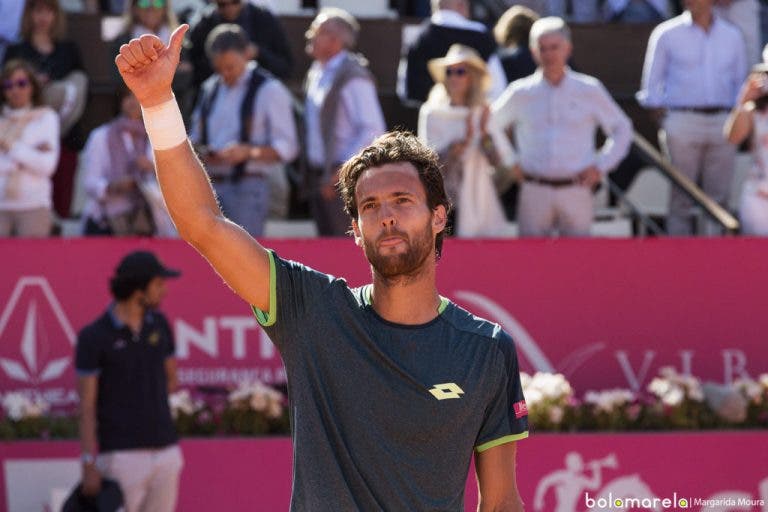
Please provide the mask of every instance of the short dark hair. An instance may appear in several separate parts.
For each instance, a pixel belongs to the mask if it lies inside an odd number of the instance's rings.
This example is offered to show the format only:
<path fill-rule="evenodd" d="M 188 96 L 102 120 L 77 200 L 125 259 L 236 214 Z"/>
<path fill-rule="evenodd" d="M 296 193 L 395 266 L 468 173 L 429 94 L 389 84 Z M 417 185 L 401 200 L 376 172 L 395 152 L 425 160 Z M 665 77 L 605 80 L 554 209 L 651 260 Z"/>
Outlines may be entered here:
<path fill-rule="evenodd" d="M 32 90 L 32 96 L 31 100 L 34 107 L 42 106 L 44 103 L 42 92 L 42 87 L 37 77 L 37 69 L 29 62 L 22 59 L 11 59 L 5 63 L 0 74 L 0 81 L 6 82 L 16 71 L 20 70 L 24 71 L 31 84 Z M 5 104 L 5 99 L 4 95 L 0 95 L 0 105 Z"/>
<path fill-rule="evenodd" d="M 243 28 L 236 24 L 226 23 L 215 27 L 207 37 L 205 43 L 205 51 L 208 58 L 212 59 L 217 55 L 230 51 L 235 51 L 241 53 L 245 53 L 248 49 L 250 45 L 250 41 Z"/>
<path fill-rule="evenodd" d="M 129 276 L 115 276 L 110 279 L 109 285 L 112 296 L 118 301 L 123 301 L 128 299 L 136 290 L 145 290 L 149 284 L 149 282 L 156 276 L 143 276 L 139 277 Z"/>
<path fill-rule="evenodd" d="M 428 208 L 433 211 L 439 204 L 445 207 L 447 215 L 453 206 L 446 192 L 437 154 L 423 143 L 412 133 L 405 131 L 392 131 L 377 138 L 370 145 L 348 160 L 340 169 L 338 186 L 343 202 L 345 212 L 354 220 L 358 215 L 358 207 L 355 196 L 356 185 L 360 177 L 365 170 L 391 163 L 407 162 L 413 165 L 425 190 Z M 436 260 L 441 257 L 442 245 L 446 229 L 436 235 L 435 246 Z"/>

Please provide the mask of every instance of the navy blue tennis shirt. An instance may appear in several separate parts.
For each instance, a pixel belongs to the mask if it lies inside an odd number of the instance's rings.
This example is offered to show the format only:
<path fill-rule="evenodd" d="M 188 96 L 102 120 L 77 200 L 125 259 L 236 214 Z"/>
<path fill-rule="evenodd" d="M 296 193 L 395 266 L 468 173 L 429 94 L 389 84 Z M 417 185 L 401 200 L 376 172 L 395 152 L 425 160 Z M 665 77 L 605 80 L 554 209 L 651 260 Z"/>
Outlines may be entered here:
<path fill-rule="evenodd" d="M 344 281 L 270 254 L 270 312 L 253 311 L 281 353 L 287 372 L 294 454 L 292 511 L 462 511 L 465 485 L 472 454 L 527 437 L 528 426 L 513 339 L 498 325 L 476 317 L 443 297 L 437 318 L 423 325 L 399 325 L 381 318 L 371 306 L 370 285 L 352 289 Z"/>

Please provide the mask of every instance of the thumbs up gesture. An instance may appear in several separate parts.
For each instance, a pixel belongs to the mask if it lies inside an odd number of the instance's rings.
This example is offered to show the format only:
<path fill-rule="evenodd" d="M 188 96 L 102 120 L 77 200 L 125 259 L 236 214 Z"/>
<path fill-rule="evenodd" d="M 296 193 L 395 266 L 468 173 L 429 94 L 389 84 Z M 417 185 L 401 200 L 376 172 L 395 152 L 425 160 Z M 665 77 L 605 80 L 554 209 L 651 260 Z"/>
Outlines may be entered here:
<path fill-rule="evenodd" d="M 150 107 L 171 99 L 172 95 L 171 88 L 173 77 L 179 62 L 180 53 L 185 33 L 189 28 L 188 24 L 183 24 L 174 31 L 167 46 L 155 35 L 145 34 L 122 45 L 115 59 L 115 63 L 125 83 L 134 94 L 143 107 Z"/>

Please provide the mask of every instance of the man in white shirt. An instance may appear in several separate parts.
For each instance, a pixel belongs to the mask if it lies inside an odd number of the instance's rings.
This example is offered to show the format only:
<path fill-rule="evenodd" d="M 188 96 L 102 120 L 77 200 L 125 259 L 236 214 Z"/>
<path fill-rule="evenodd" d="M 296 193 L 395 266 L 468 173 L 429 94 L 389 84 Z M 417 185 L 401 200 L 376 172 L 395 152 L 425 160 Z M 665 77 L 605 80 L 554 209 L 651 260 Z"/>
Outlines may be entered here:
<path fill-rule="evenodd" d="M 660 142 L 672 164 L 697 184 L 714 200 L 724 206 L 731 186 L 735 163 L 736 148 L 724 139 L 723 128 L 729 112 L 736 100 L 740 86 L 747 74 L 746 51 L 742 35 L 736 27 L 714 15 L 713 10 L 714 0 L 686 0 L 684 13 L 657 26 L 649 38 L 640 90 L 637 95 L 639 103 L 652 111 L 652 115 L 660 121 Z M 681 190 L 675 187 L 671 191 L 667 230 L 670 235 L 684 236 L 693 234 L 691 212 L 694 202 Z"/>
<path fill-rule="evenodd" d="M 272 191 L 269 183 L 277 183 L 284 174 L 284 165 L 296 158 L 299 149 L 290 93 L 284 85 L 251 59 L 252 48 L 244 30 L 236 24 L 224 24 L 216 27 L 210 34 L 206 43 L 206 49 L 216 73 L 204 82 L 193 114 L 190 138 L 198 147 L 224 212 L 253 236 L 262 236 L 269 210 Z"/>
<path fill-rule="evenodd" d="M 571 71 L 566 65 L 572 49 L 569 29 L 561 18 L 547 17 L 537 20 L 531 28 L 530 47 L 539 67 L 533 75 L 513 82 L 492 107 L 493 122 L 505 128 L 513 127 L 516 143 L 515 172 L 522 181 L 517 215 L 520 237 L 543 237 L 557 233 L 563 236 L 588 236 L 593 218 L 592 189 L 627 155 L 632 135 L 631 122 L 596 78 Z M 602 147 L 596 152 L 594 138 L 599 126 L 608 137 Z"/>
<path fill-rule="evenodd" d="M 427 69 L 427 61 L 445 56 L 450 46 L 457 43 L 474 48 L 486 62 L 491 79 L 491 86 L 488 92 L 489 99 L 496 99 L 503 91 L 507 84 L 506 76 L 497 53 L 498 49 L 494 37 L 483 24 L 469 19 L 470 13 L 468 0 L 432 0 L 432 16 L 425 25 L 414 44 L 409 47 L 400 65 L 398 72 L 398 94 L 402 100 L 408 103 L 419 104 L 425 101 L 430 90 L 434 83 Z"/>
<path fill-rule="evenodd" d="M 324 8 L 316 17 L 307 32 L 307 51 L 314 59 L 306 79 L 305 119 L 307 163 L 307 185 L 309 196 L 310 210 L 321 236 L 344 236 L 351 227 L 336 187 L 340 165 L 369 144 L 386 129 L 373 78 L 363 57 L 350 51 L 356 44 L 359 26 L 355 18 L 345 11 L 337 8 Z"/>

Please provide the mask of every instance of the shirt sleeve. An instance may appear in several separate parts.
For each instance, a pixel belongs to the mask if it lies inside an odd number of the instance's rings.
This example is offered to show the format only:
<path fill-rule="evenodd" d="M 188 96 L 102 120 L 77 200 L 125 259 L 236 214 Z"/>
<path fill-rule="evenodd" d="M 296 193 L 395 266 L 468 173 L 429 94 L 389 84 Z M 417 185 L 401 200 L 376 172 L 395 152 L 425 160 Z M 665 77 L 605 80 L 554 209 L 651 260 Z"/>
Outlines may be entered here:
<path fill-rule="evenodd" d="M 26 127 L 21 138 L 14 144 L 9 152 L 10 157 L 19 163 L 21 170 L 35 175 L 49 177 L 55 172 L 58 163 L 60 150 L 59 121 L 57 114 L 51 108 L 45 108 L 39 117 Z"/>
<path fill-rule="evenodd" d="M 475 450 L 481 452 L 499 445 L 526 438 L 528 434 L 527 410 L 521 384 L 517 358 L 513 340 L 502 330 L 498 348 L 500 352 L 499 363 L 499 377 L 496 388 L 493 392 L 486 410 L 486 414 L 476 441 Z"/>
<path fill-rule="evenodd" d="M 353 128 L 356 135 L 343 150 L 342 161 L 346 161 L 361 149 L 367 146 L 377 137 L 385 132 L 386 128 L 383 115 L 374 84 L 369 80 L 362 78 L 355 78 L 346 83 L 340 93 L 342 105 Z"/>
<path fill-rule="evenodd" d="M 101 369 L 101 354 L 98 345 L 98 340 L 87 328 L 79 333 L 76 345 L 75 364 L 76 371 L 79 376 L 99 375 Z"/>
<path fill-rule="evenodd" d="M 293 113 L 293 99 L 287 89 L 277 80 L 270 80 L 263 88 L 263 98 L 261 93 L 257 98 L 257 103 L 265 103 L 262 107 L 267 112 L 268 128 L 268 138 L 267 145 L 277 152 L 283 162 L 289 162 L 295 159 L 299 150 L 296 125 Z M 254 111 L 258 113 L 258 106 Z"/>
<path fill-rule="evenodd" d="M 637 100 L 643 107 L 650 108 L 656 108 L 664 106 L 663 104 L 665 88 L 665 82 L 669 60 L 666 44 L 666 38 L 662 37 L 663 33 L 658 27 L 650 35 L 645 57 L 641 81 L 641 88 L 637 95 Z"/>
<path fill-rule="evenodd" d="M 84 188 L 87 194 L 92 198 L 97 201 L 103 200 L 106 196 L 106 191 L 109 183 L 106 177 L 106 166 L 108 166 L 110 160 L 107 147 L 106 140 L 107 131 L 105 125 L 94 130 L 90 135 L 87 141 L 84 151 L 85 170 L 84 183 Z"/>
<path fill-rule="evenodd" d="M 600 125 L 607 137 L 599 152 L 596 165 L 600 171 L 604 174 L 614 169 L 627 156 L 632 140 L 632 122 L 616 103 L 602 84 L 598 83 L 592 104 L 595 109 L 597 118 Z"/>

